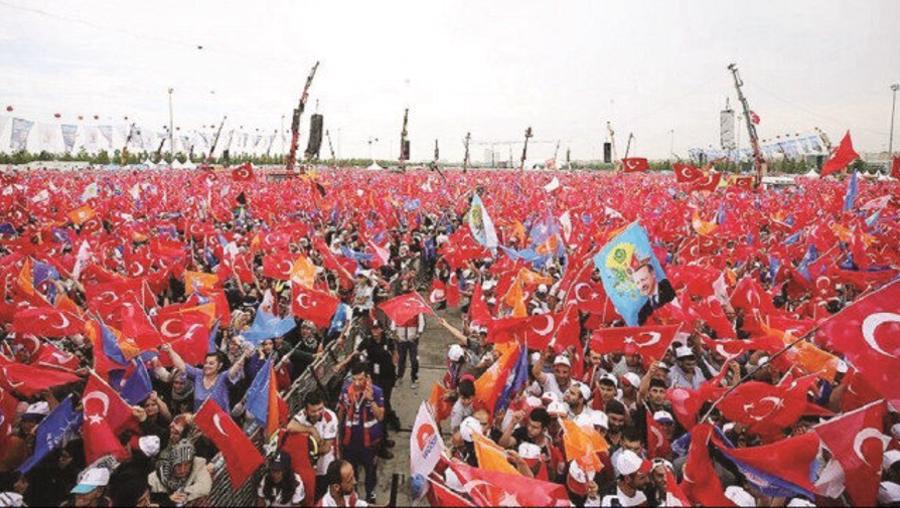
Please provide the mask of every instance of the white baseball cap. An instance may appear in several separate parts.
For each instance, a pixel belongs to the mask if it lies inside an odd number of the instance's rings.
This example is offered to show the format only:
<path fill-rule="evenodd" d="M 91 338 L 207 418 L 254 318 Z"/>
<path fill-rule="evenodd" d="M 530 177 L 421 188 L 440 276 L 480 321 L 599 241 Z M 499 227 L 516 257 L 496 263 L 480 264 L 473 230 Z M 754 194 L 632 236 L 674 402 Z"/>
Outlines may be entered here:
<path fill-rule="evenodd" d="M 554 360 L 553 364 L 554 366 L 560 364 L 567 365 L 565 366 L 571 367 L 571 363 L 568 357 L 564 355 L 557 355 Z"/>
<path fill-rule="evenodd" d="M 889 505 L 900 500 L 900 484 L 888 481 L 882 481 L 879 486 L 877 496 L 878 503 L 882 505 Z"/>
<path fill-rule="evenodd" d="M 522 459 L 529 460 L 538 459 L 541 454 L 541 450 L 539 446 L 535 444 L 527 442 L 519 443 L 518 450 L 518 454 Z"/>
<path fill-rule="evenodd" d="M 592 425 L 596 427 L 600 427 L 608 430 L 608 417 L 606 413 L 602 411 L 597 410 L 592 412 L 591 417 L 591 421 Z"/>
<path fill-rule="evenodd" d="M 730 486 L 725 489 L 725 496 L 739 507 L 756 507 L 756 499 L 751 494 L 741 487 L 737 486 Z"/>
<path fill-rule="evenodd" d="M 459 432 L 464 441 L 469 442 L 473 442 L 473 434 L 483 435 L 481 423 L 475 418 L 471 416 L 465 418 L 460 425 Z"/>
<path fill-rule="evenodd" d="M 616 465 L 616 469 L 619 474 L 625 476 L 638 472 L 644 465 L 645 461 L 633 451 L 629 450 L 623 450 L 619 456 Z"/>
<path fill-rule="evenodd" d="M 553 416 L 566 416 L 568 413 L 568 406 L 564 402 L 558 401 L 553 401 L 548 405 L 547 409 L 547 413 Z"/>
<path fill-rule="evenodd" d="M 695 356 L 693 351 L 690 347 L 686 346 L 681 346 L 676 348 L 675 352 L 678 359 L 690 356 Z"/>
<path fill-rule="evenodd" d="M 581 394 L 582 398 L 586 401 L 590 399 L 591 397 L 591 390 L 586 384 L 582 383 L 579 383 L 575 386 L 577 386 Z"/>
<path fill-rule="evenodd" d="M 148 457 L 153 457 L 157 455 L 160 449 L 160 438 L 155 435 L 147 435 L 139 438 L 138 442 L 140 450 Z"/>
<path fill-rule="evenodd" d="M 96 467 L 87 470 L 83 475 L 77 484 L 70 492 L 74 494 L 87 494 L 91 492 L 96 488 L 108 485 L 110 473 L 108 469 L 100 467 Z"/>
<path fill-rule="evenodd" d="M 627 372 L 621 376 L 626 381 L 627 381 L 630 386 L 637 388 L 640 386 L 641 379 L 638 375 L 632 372 Z"/>
<path fill-rule="evenodd" d="M 883 459 L 883 469 L 887 470 L 893 465 L 899 461 L 900 461 L 900 451 L 896 450 L 888 450 L 884 452 Z"/>
<path fill-rule="evenodd" d="M 798 497 L 794 497 L 785 505 L 788 507 L 815 507 L 814 503 L 804 498 Z"/>
<path fill-rule="evenodd" d="M 449 347 L 448 353 L 448 359 L 453 362 L 459 361 L 464 355 L 464 351 L 462 347 L 458 344 L 454 344 Z"/>
<path fill-rule="evenodd" d="M 674 419 L 671 413 L 667 411 L 663 410 L 659 410 L 654 413 L 653 416 L 654 421 L 662 423 L 674 423 Z"/>
<path fill-rule="evenodd" d="M 618 379 L 613 375 L 609 373 L 607 373 L 602 375 L 598 378 L 598 382 L 607 381 L 611 382 L 617 389 L 618 387 Z"/>

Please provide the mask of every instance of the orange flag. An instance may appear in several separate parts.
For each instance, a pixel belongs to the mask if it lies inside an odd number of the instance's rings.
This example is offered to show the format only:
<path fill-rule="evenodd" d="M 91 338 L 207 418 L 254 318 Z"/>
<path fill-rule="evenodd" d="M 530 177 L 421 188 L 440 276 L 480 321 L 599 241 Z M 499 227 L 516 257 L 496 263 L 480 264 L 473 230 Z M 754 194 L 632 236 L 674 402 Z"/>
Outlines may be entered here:
<path fill-rule="evenodd" d="M 515 317 L 523 317 L 527 316 L 527 310 L 524 298 L 524 292 L 521 278 L 517 276 L 516 278 L 507 292 L 502 298 L 502 302 L 513 309 L 512 316 Z"/>
<path fill-rule="evenodd" d="M 307 257 L 301 255 L 300 257 L 295 260 L 290 271 L 290 276 L 291 280 L 309 289 L 313 289 L 316 272 L 315 267 Z"/>
<path fill-rule="evenodd" d="M 447 390 L 439 383 L 434 383 L 429 397 L 428 402 L 432 409 L 435 420 L 439 423 L 450 416 L 452 409 L 452 404 L 444 398 Z"/>
<path fill-rule="evenodd" d="M 473 433 L 473 438 L 474 446 L 479 468 L 486 470 L 517 475 L 520 474 L 517 469 L 508 462 L 505 451 L 491 440 L 481 435 Z"/>
<path fill-rule="evenodd" d="M 572 460 L 577 461 L 580 467 L 586 471 L 592 471 L 597 472 L 601 470 L 603 466 L 597 454 L 599 452 L 608 451 L 608 446 L 602 436 L 593 429 L 589 430 L 578 426 L 573 420 L 564 417 L 561 421 L 564 431 L 563 441 L 566 457 Z"/>
<path fill-rule="evenodd" d="M 784 353 L 789 362 L 799 367 L 805 374 L 816 374 L 821 378 L 833 383 L 839 359 L 834 355 L 825 351 L 808 341 L 801 341 Z M 763 330 L 768 334 L 780 337 L 786 345 L 793 342 L 798 338 L 787 332 L 763 325 Z"/>
<path fill-rule="evenodd" d="M 517 354 L 519 350 L 517 343 L 511 341 L 507 344 L 513 346 L 501 352 L 500 358 L 493 363 L 475 382 L 475 398 L 478 403 L 492 414 L 507 379 L 518 356 Z M 500 347 L 499 343 L 496 347 Z"/>
<path fill-rule="evenodd" d="M 210 274 L 201 272 L 190 271 L 186 270 L 184 273 L 184 282 L 186 291 L 191 291 L 198 288 L 212 290 L 218 282 L 218 276 L 214 274 Z"/>
<path fill-rule="evenodd" d="M 526 268 L 522 268 L 518 273 L 518 276 L 524 284 L 533 285 L 545 284 L 549 286 L 553 284 L 553 280 L 551 277 L 542 275 Z"/>
<path fill-rule="evenodd" d="M 84 205 L 71 211 L 67 215 L 72 222 L 76 225 L 80 225 L 89 220 L 93 218 L 96 214 L 94 210 L 88 205 Z"/>

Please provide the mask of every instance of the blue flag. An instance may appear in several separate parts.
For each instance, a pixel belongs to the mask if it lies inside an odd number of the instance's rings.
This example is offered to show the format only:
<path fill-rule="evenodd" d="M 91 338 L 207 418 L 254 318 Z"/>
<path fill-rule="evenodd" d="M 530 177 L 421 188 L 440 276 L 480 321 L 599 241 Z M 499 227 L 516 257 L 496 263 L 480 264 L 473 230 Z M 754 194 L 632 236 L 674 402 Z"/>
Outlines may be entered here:
<path fill-rule="evenodd" d="M 77 432 L 83 421 L 83 412 L 74 410 L 73 398 L 71 394 L 57 406 L 38 426 L 36 430 L 33 454 L 17 470 L 24 474 L 28 472 L 51 452 L 59 446 L 68 434 Z"/>
<path fill-rule="evenodd" d="M 241 335 L 247 340 L 257 345 L 264 340 L 275 338 L 286 334 L 295 328 L 296 324 L 293 317 L 280 318 L 261 309 L 258 309 L 254 321 L 249 329 Z"/>
<path fill-rule="evenodd" d="M 135 369 L 132 374 L 125 382 L 120 391 L 120 394 L 125 401 L 132 405 L 136 405 L 145 400 L 150 394 L 152 390 L 152 383 L 148 372 L 142 360 L 137 360 Z"/>
<path fill-rule="evenodd" d="M 594 264 L 600 273 L 605 291 L 617 310 L 628 326 L 639 326 L 656 309 L 672 300 L 675 295 L 674 291 L 653 252 L 647 233 L 638 222 L 634 222 L 610 240 L 594 258 Z"/>
<path fill-rule="evenodd" d="M 854 171 L 849 180 L 844 200 L 843 211 L 849 211 L 853 209 L 858 192 L 858 172 Z"/>
<path fill-rule="evenodd" d="M 495 411 L 499 411 L 505 409 L 509 404 L 513 396 L 519 392 L 526 383 L 528 379 L 529 365 L 529 357 L 527 349 L 520 346 L 519 351 L 519 356 L 512 371 L 509 376 L 503 390 L 498 398 Z"/>
<path fill-rule="evenodd" d="M 270 357 L 259 370 L 247 391 L 246 396 L 247 410 L 253 417 L 256 422 L 264 428 L 267 424 L 268 420 L 269 400 L 270 368 L 273 362 L 273 357 Z"/>
<path fill-rule="evenodd" d="M 350 309 L 348 305 L 342 302 L 341 301 L 338 305 L 328 330 L 327 335 L 337 334 L 341 332 L 349 319 Z"/>

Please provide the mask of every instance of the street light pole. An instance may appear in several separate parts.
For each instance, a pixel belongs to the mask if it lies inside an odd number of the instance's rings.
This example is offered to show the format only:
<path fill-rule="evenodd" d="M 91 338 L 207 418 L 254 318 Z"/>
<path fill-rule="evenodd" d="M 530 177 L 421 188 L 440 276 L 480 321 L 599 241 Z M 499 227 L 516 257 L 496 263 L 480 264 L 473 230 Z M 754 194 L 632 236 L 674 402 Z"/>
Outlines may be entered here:
<path fill-rule="evenodd" d="M 894 128 L 894 120 L 896 101 L 896 97 L 898 89 L 900 89 L 900 84 L 895 83 L 891 85 L 890 89 L 892 90 L 893 94 L 892 105 L 891 126 L 890 131 L 888 156 L 890 159 L 893 155 L 893 148 L 892 148 Z"/>
<path fill-rule="evenodd" d="M 174 163 L 175 157 L 174 133 L 173 116 L 173 97 L 174 88 L 169 87 L 168 91 L 169 99 L 169 124 L 170 146 L 171 157 L 172 159 L 171 163 Z"/>

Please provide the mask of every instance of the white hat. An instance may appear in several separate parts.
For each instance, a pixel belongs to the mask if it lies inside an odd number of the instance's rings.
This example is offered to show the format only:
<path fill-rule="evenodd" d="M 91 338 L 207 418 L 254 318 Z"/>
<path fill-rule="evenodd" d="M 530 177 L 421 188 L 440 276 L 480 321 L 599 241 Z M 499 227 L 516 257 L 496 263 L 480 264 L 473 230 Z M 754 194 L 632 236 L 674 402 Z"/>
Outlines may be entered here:
<path fill-rule="evenodd" d="M 140 450 L 148 457 L 153 457 L 157 455 L 160 449 L 160 438 L 155 435 L 147 435 L 139 438 L 138 442 Z"/>
<path fill-rule="evenodd" d="M 593 426 L 597 426 L 608 430 L 608 417 L 606 413 L 602 411 L 597 410 L 592 412 L 591 417 L 591 422 Z"/>
<path fill-rule="evenodd" d="M 613 375 L 609 373 L 604 373 L 606 374 L 602 374 L 598 379 L 598 382 L 607 381 L 611 382 L 617 389 L 618 387 L 618 382 L 617 378 Z"/>
<path fill-rule="evenodd" d="M 110 473 L 108 469 L 100 467 L 95 467 L 85 471 L 78 483 L 70 492 L 74 494 L 86 494 L 91 492 L 96 488 L 108 485 Z"/>
<path fill-rule="evenodd" d="M 678 359 L 683 358 L 689 356 L 694 356 L 694 352 L 690 347 L 686 346 L 681 346 L 676 348 L 675 352 Z"/>
<path fill-rule="evenodd" d="M 895 424 L 891 427 L 890 431 L 892 435 L 895 439 L 900 439 L 900 423 L 896 423 L 898 424 Z"/>
<path fill-rule="evenodd" d="M 532 364 L 536 364 L 540 362 L 541 360 L 541 356 L 540 352 L 533 352 L 530 358 L 530 363 Z"/>
<path fill-rule="evenodd" d="M 815 507 L 814 503 L 804 498 L 800 497 L 794 497 L 785 505 L 788 507 Z"/>
<path fill-rule="evenodd" d="M 548 414 L 552 416 L 566 416 L 568 413 L 568 406 L 564 402 L 558 401 L 553 401 L 548 405 L 547 410 Z"/>
<path fill-rule="evenodd" d="M 462 347 L 458 344 L 454 344 L 449 347 L 448 353 L 448 359 L 452 362 L 456 362 L 460 360 L 464 355 L 464 351 Z"/>
<path fill-rule="evenodd" d="M 546 293 L 548 290 L 548 288 L 546 284 L 540 284 L 537 288 L 536 292 L 539 293 Z"/>
<path fill-rule="evenodd" d="M 473 434 L 483 435 L 481 423 L 476 418 L 469 416 L 462 421 L 459 430 L 460 434 L 464 441 L 469 442 L 473 442 Z"/>
<path fill-rule="evenodd" d="M 528 407 L 533 408 L 542 407 L 543 403 L 540 398 L 530 395 L 525 398 L 525 403 Z"/>
<path fill-rule="evenodd" d="M 896 450 L 888 450 L 884 452 L 883 459 L 883 469 L 887 470 L 894 464 L 900 460 L 900 451 Z"/>
<path fill-rule="evenodd" d="M 880 483 L 878 490 L 877 497 L 878 503 L 882 505 L 888 505 L 895 502 L 900 501 L 900 484 L 888 481 L 884 481 Z"/>
<path fill-rule="evenodd" d="M 549 391 L 545 391 L 541 396 L 542 401 L 545 405 L 549 405 L 551 403 L 560 400 L 556 392 Z"/>
<path fill-rule="evenodd" d="M 641 380 L 639 376 L 632 372 L 627 372 L 621 377 L 626 381 L 634 388 L 639 388 Z"/>
<path fill-rule="evenodd" d="M 653 417 L 654 421 L 662 423 L 674 423 L 673 416 L 668 411 L 662 410 L 654 412 Z"/>
<path fill-rule="evenodd" d="M 623 450 L 619 456 L 616 465 L 616 469 L 619 474 L 625 476 L 630 475 L 640 470 L 644 462 L 644 460 L 634 452 L 630 450 Z"/>
<path fill-rule="evenodd" d="M 582 383 L 579 383 L 575 386 L 577 386 L 581 394 L 582 398 L 586 401 L 590 399 L 591 397 L 591 390 L 586 384 Z"/>
<path fill-rule="evenodd" d="M 756 507 L 756 500 L 751 494 L 741 487 L 737 486 L 730 486 L 725 489 L 725 496 L 739 507 Z"/>
<path fill-rule="evenodd" d="M 568 357 L 564 355 L 557 355 L 554 360 L 553 364 L 554 366 L 560 364 L 567 365 L 565 366 L 571 367 L 571 363 Z"/>
<path fill-rule="evenodd" d="M 49 414 L 49 404 L 45 401 L 39 401 L 28 406 L 24 414 L 26 415 L 41 416 L 45 416 Z"/>
<path fill-rule="evenodd" d="M 529 460 L 538 459 L 541 454 L 541 450 L 539 446 L 535 444 L 527 442 L 521 442 L 518 447 L 518 454 L 522 459 Z"/>

